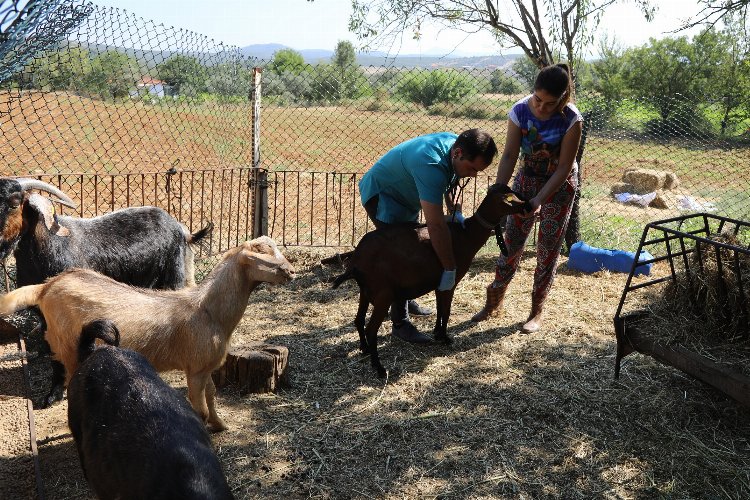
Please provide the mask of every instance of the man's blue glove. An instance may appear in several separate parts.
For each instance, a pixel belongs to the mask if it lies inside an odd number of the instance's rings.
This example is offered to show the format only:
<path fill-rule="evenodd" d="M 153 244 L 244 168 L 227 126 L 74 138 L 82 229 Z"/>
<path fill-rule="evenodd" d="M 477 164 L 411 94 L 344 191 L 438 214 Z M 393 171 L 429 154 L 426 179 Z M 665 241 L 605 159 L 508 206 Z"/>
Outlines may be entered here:
<path fill-rule="evenodd" d="M 439 291 L 446 291 L 452 289 L 455 285 L 456 274 L 456 270 L 454 269 L 452 270 L 444 270 L 441 277 L 440 283 L 437 289 Z"/>

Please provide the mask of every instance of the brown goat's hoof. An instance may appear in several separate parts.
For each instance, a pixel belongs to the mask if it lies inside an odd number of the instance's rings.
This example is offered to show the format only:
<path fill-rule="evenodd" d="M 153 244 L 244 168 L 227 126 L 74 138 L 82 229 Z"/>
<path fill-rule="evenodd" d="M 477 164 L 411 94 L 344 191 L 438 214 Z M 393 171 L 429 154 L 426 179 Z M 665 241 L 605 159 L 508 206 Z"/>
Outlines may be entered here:
<path fill-rule="evenodd" d="M 209 432 L 212 433 L 220 432 L 228 429 L 228 427 L 223 421 L 219 420 L 218 422 L 209 422 L 206 427 Z"/>

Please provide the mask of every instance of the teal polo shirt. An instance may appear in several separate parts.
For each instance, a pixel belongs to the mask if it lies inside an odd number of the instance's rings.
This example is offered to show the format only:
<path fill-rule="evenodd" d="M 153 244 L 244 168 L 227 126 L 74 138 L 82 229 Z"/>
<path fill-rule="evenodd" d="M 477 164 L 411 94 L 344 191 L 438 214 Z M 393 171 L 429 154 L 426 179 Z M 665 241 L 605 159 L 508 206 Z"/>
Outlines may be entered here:
<path fill-rule="evenodd" d="M 444 194 L 455 179 L 455 174 L 450 159 L 450 150 L 458 136 L 449 132 L 442 132 L 417 137 L 397 145 L 378 160 L 359 182 L 360 195 L 363 205 L 374 196 L 379 195 L 377 219 L 386 223 L 408 222 L 417 221 L 421 207 L 421 200 L 432 203 L 442 205 Z"/>

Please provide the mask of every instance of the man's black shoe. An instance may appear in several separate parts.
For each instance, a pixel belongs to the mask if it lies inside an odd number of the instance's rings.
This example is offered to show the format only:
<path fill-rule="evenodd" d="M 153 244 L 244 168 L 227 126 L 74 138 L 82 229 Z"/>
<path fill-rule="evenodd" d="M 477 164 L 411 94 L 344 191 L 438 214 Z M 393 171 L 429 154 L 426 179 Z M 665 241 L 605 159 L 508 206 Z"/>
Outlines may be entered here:
<path fill-rule="evenodd" d="M 412 323 L 408 321 L 406 321 L 398 325 L 393 325 L 392 331 L 392 335 L 407 342 L 419 344 L 423 344 L 432 342 L 432 338 L 424 334 L 420 333 Z"/>
<path fill-rule="evenodd" d="M 416 316 L 428 316 L 433 314 L 433 311 L 424 307 L 420 306 L 415 300 L 408 300 L 408 310 L 409 314 Z"/>

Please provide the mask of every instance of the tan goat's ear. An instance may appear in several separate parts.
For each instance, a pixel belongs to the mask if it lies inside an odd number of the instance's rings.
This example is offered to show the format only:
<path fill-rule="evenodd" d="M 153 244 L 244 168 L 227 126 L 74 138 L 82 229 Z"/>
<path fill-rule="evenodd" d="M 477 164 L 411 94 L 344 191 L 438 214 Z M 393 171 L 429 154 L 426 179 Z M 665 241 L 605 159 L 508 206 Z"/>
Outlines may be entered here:
<path fill-rule="evenodd" d="M 54 206 L 50 200 L 36 193 L 29 196 L 27 203 L 28 205 L 36 210 L 44 221 L 46 228 L 53 234 L 60 236 L 69 236 L 70 233 L 68 229 L 60 225 L 59 224 L 55 215 L 55 210 Z"/>

